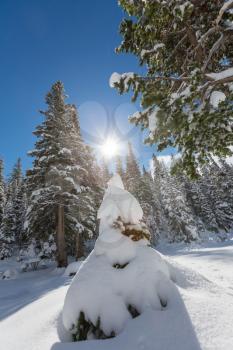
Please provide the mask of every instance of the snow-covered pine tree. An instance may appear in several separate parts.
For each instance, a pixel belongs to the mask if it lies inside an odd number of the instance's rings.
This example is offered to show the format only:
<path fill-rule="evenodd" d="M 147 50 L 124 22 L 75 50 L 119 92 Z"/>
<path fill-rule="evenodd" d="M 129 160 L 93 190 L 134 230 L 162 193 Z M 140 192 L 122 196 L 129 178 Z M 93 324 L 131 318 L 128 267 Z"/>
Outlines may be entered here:
<path fill-rule="evenodd" d="M 151 240 L 154 245 L 157 243 L 159 236 L 159 224 L 158 211 L 159 207 L 158 202 L 158 198 L 156 198 L 154 191 L 153 180 L 150 172 L 147 171 L 143 165 L 142 184 L 141 190 L 142 192 L 142 198 L 140 204 L 142 208 L 144 214 L 143 219 L 149 229 L 151 233 Z"/>
<path fill-rule="evenodd" d="M 12 187 L 10 183 L 8 183 L 7 187 L 6 198 L 3 217 L 2 218 L 1 226 L 0 230 L 1 234 L 1 242 L 2 242 L 0 254 L 0 259 L 3 259 L 8 257 L 12 255 L 12 251 L 13 245 L 15 241 L 15 217 L 13 201 L 13 191 Z"/>
<path fill-rule="evenodd" d="M 26 237 L 24 227 L 27 209 L 27 197 L 26 184 L 25 179 L 23 179 L 16 189 L 16 192 L 14 196 L 13 205 L 13 209 L 15 217 L 15 242 L 17 245 L 19 249 L 20 249 L 23 244 L 25 243 L 26 239 Z"/>
<path fill-rule="evenodd" d="M 212 210 L 213 210 L 214 216 L 218 225 L 219 230 L 227 232 L 232 228 L 233 224 L 233 215 L 230 202 L 228 202 L 228 197 L 225 193 L 226 190 L 224 178 L 224 174 L 222 170 L 219 165 L 215 162 L 214 162 L 208 166 L 205 166 L 203 170 L 203 176 L 202 180 L 204 183 L 203 187 L 210 201 Z M 222 236 L 219 232 L 219 237 L 225 238 L 225 234 Z"/>
<path fill-rule="evenodd" d="M 180 184 L 183 188 L 185 193 L 186 201 L 188 205 L 191 209 L 193 213 L 197 223 L 199 235 L 204 238 L 205 234 L 205 230 L 206 231 L 218 232 L 218 225 L 209 200 L 206 196 L 201 185 L 201 179 L 190 180 L 187 176 L 183 175 L 180 178 Z"/>
<path fill-rule="evenodd" d="M 226 160 L 222 159 L 219 160 L 221 171 L 220 170 L 221 185 L 221 189 L 224 200 L 224 201 L 228 203 L 230 207 L 232 212 L 233 212 L 233 164 L 228 164 Z"/>
<path fill-rule="evenodd" d="M 117 52 L 131 53 L 137 56 L 141 65 L 145 65 L 146 74 L 142 75 L 131 73 L 113 74 L 110 80 L 110 86 L 118 88 L 120 93 L 128 92 L 131 88 L 133 92 L 133 101 L 140 98 L 143 111 L 132 116 L 131 121 L 145 129 L 149 129 L 149 136 L 146 141 L 151 144 L 156 144 L 159 151 L 171 146 L 178 147 L 182 152 L 182 164 L 188 174 L 195 177 L 197 170 L 197 166 L 214 154 L 220 157 L 232 153 L 230 147 L 233 142 L 233 123 L 232 108 L 233 94 L 232 85 L 233 77 L 232 58 L 233 54 L 232 37 L 232 12 L 233 4 L 231 0 L 182 0 L 178 1 L 174 0 L 157 1 L 153 0 L 120 0 L 119 3 L 128 15 L 122 22 L 120 26 L 120 32 L 123 38 Z"/>
<path fill-rule="evenodd" d="M 27 206 L 26 186 L 24 178 L 23 179 L 22 163 L 19 157 L 14 167 L 9 180 L 9 184 L 11 188 L 12 202 L 12 209 L 14 217 L 14 240 L 19 248 L 23 242 L 24 234 L 24 225 Z"/>
<path fill-rule="evenodd" d="M 186 201 L 184 192 L 176 177 L 171 175 L 169 169 L 168 171 L 162 163 L 163 175 L 161 179 L 161 189 L 162 205 L 168 226 L 167 237 L 170 242 L 176 242 L 183 241 L 188 243 L 194 240 L 198 239 L 197 223 L 196 223 L 191 209 Z"/>
<path fill-rule="evenodd" d="M 24 219 L 26 208 L 25 188 L 23 185 L 23 177 L 22 170 L 21 159 L 19 158 L 14 166 L 6 185 L 7 190 L 6 195 L 6 200 L 4 212 L 1 225 L 1 233 L 3 238 L 8 246 L 9 255 L 12 249 L 12 245 L 15 244 L 20 245 L 22 240 Z"/>
<path fill-rule="evenodd" d="M 92 148 L 84 143 L 81 133 L 77 109 L 74 105 L 67 105 L 68 116 L 70 119 L 70 129 L 66 131 L 69 138 L 69 146 L 74 157 L 76 163 L 82 169 L 82 173 L 80 172 L 77 179 L 83 190 L 79 194 L 78 202 L 70 209 L 72 213 L 72 219 L 73 223 L 78 218 L 79 223 L 77 227 L 80 228 L 76 232 L 76 252 L 75 254 L 77 259 L 85 255 L 85 243 L 92 239 L 96 230 L 96 219 L 98 207 L 100 203 L 101 197 L 103 192 L 100 185 L 100 180 L 99 169 L 96 163 Z M 71 240 L 70 249 L 74 245 Z"/>
<path fill-rule="evenodd" d="M 164 211 L 163 201 L 162 190 L 162 184 L 163 184 L 165 180 L 166 169 L 163 165 L 157 158 L 154 154 L 152 160 L 152 177 L 153 179 L 152 190 L 154 201 L 154 206 L 155 220 L 157 225 L 158 231 L 157 235 L 159 239 L 162 239 L 166 237 L 168 232 L 168 225 L 166 217 Z M 165 188 L 166 190 L 166 186 L 164 186 Z"/>
<path fill-rule="evenodd" d="M 124 184 L 125 180 L 125 173 L 122 162 L 122 159 L 120 155 L 117 155 L 116 158 L 116 173 L 119 174 Z"/>
<path fill-rule="evenodd" d="M 134 153 L 133 150 L 132 145 L 129 141 L 128 146 L 128 153 L 126 159 L 126 166 L 125 177 L 126 189 L 136 197 L 139 200 L 140 204 L 143 198 L 142 189 L 142 176 L 141 171 Z"/>
<path fill-rule="evenodd" d="M 6 218 L 4 215 L 5 209 L 6 195 L 5 190 L 6 188 L 3 173 L 3 161 L 4 160 L 0 159 L 0 260 L 1 260 L 11 255 L 11 251 L 7 237 L 5 237 L 5 231 L 6 230 L 2 231 L 4 225 L 3 224 L 3 219 L 5 222 Z"/>
<path fill-rule="evenodd" d="M 77 273 L 68 291 L 65 299 L 62 317 L 64 328 L 67 332 L 66 342 L 69 336 L 70 341 L 80 341 L 90 339 L 104 339 L 113 337 L 119 334 L 131 320 L 150 308 L 156 312 L 166 307 L 168 302 L 172 302 L 171 297 L 175 290 L 170 278 L 170 274 L 168 266 L 164 261 L 161 255 L 148 246 L 150 234 L 142 221 L 143 213 L 138 201 L 125 189 L 119 175 L 115 175 L 109 182 L 103 201 L 98 212 L 98 217 L 100 221 L 100 232 L 93 251 Z"/>
<path fill-rule="evenodd" d="M 76 120 L 76 110 L 74 106 L 66 105 L 65 100 L 64 88 L 62 83 L 59 81 L 52 86 L 51 91 L 46 95 L 47 112 L 41 112 L 44 117 L 44 121 L 36 129 L 34 133 L 38 139 L 35 145 L 35 150 L 29 153 L 34 157 L 33 168 L 27 172 L 27 181 L 30 194 L 29 208 L 27 214 L 27 225 L 30 235 L 39 239 L 47 240 L 50 235 L 56 233 L 57 253 L 57 262 L 58 266 L 66 266 L 67 262 L 67 257 L 65 235 L 68 241 L 72 236 L 79 239 L 79 235 L 83 233 L 84 228 L 80 220 L 82 201 L 81 195 L 87 191 L 84 181 L 87 172 L 83 165 L 85 160 L 84 146 L 78 131 L 78 123 Z"/>
<path fill-rule="evenodd" d="M 102 162 L 101 160 L 101 164 L 100 168 L 101 167 L 100 171 L 101 175 L 101 186 L 104 190 L 106 188 L 107 184 L 107 183 L 111 177 L 111 173 L 110 173 L 107 161 L 103 156 Z"/>
<path fill-rule="evenodd" d="M 5 197 L 5 183 L 3 173 L 3 161 L 4 160 L 0 159 L 0 228 L 1 226 L 1 225 L 4 213 Z"/>

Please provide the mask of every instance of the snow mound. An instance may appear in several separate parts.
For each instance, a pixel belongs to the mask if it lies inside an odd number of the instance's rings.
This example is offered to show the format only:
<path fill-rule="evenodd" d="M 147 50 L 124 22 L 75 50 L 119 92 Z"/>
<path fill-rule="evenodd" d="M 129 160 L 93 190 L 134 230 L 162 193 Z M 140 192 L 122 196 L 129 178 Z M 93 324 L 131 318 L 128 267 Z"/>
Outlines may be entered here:
<path fill-rule="evenodd" d="M 67 266 L 67 267 L 65 271 L 63 276 L 66 277 L 74 276 L 76 274 L 80 267 L 82 263 L 82 261 L 76 261 L 71 263 Z"/>
<path fill-rule="evenodd" d="M 132 317 L 130 308 L 136 309 L 136 313 L 141 314 L 149 308 L 159 310 L 167 304 L 169 292 L 172 286 L 167 265 L 162 259 L 160 254 L 153 249 L 148 247 L 137 245 L 132 242 L 135 246 L 135 257 L 123 268 L 121 268 L 119 262 L 115 261 L 115 264 L 109 262 L 108 256 L 104 255 L 96 255 L 94 250 L 90 255 L 87 260 L 83 263 L 75 277 L 66 295 L 63 311 L 63 323 L 67 331 L 72 332 L 76 332 L 76 327 L 80 312 L 84 312 L 86 320 L 96 325 L 100 319 L 101 328 L 107 337 L 113 334 L 119 334 L 124 328 L 126 324 Z"/>

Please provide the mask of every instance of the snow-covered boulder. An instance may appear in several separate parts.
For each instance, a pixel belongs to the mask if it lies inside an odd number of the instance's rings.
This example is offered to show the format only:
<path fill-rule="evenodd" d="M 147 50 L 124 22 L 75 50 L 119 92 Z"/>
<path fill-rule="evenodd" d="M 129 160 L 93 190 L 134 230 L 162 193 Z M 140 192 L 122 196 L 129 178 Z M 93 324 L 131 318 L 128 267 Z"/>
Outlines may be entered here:
<path fill-rule="evenodd" d="M 143 214 L 142 210 L 138 202 L 129 192 L 125 191 L 120 176 L 116 175 L 110 181 L 98 214 L 100 221 L 100 232 L 93 251 L 80 267 L 66 295 L 63 311 L 63 324 L 66 330 L 71 333 L 74 341 L 97 338 L 102 339 L 112 337 L 120 333 L 131 319 L 138 316 L 148 309 L 160 310 L 166 306 L 172 286 L 168 267 L 159 253 L 149 246 L 149 234 L 145 226 L 141 221 Z"/>

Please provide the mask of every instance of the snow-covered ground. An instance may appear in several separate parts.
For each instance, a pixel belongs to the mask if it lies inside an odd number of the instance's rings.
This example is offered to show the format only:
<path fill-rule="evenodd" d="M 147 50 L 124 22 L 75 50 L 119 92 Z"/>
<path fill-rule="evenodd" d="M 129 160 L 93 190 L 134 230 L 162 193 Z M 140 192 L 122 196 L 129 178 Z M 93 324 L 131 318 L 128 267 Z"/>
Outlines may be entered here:
<path fill-rule="evenodd" d="M 173 277 L 176 281 L 177 291 L 165 310 L 159 311 L 147 311 L 139 317 L 129 322 L 124 330 L 118 337 L 107 340 L 91 341 L 76 343 L 60 343 L 57 328 L 65 296 L 69 285 L 72 279 L 64 276 L 64 271 L 55 271 L 53 265 L 46 269 L 33 272 L 21 273 L 11 280 L 0 280 L 0 348 L 6 350 L 70 350 L 74 349 L 85 350 L 185 350 L 229 350 L 233 348 L 233 275 L 232 271 L 233 261 L 233 240 L 232 243 L 215 243 L 206 245 L 189 247 L 178 245 L 162 246 L 158 249 L 166 255 L 171 268 Z M 15 268 L 17 262 L 11 261 L 9 262 L 0 262 L 0 271 L 4 271 L 9 268 Z"/>

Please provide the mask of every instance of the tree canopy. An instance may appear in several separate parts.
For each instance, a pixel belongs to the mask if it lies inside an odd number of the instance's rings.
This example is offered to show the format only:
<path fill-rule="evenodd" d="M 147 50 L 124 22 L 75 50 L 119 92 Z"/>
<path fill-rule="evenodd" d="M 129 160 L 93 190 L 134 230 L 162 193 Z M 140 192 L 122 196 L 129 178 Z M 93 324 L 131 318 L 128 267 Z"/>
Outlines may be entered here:
<path fill-rule="evenodd" d="M 130 117 L 130 121 L 144 129 L 149 129 L 149 134 L 145 141 L 150 144 L 156 144 L 159 151 L 163 150 L 168 147 L 176 147 L 182 155 L 180 164 L 190 176 L 196 176 L 198 166 L 208 161 L 212 155 L 223 157 L 232 154 L 231 146 L 233 142 L 233 112 L 232 108 L 233 98 L 233 66 L 232 62 L 233 52 L 233 1 L 215 0 L 164 0 L 120 0 L 119 3 L 126 12 L 127 16 L 120 25 L 120 33 L 123 39 L 116 52 L 131 53 L 138 57 L 140 65 L 145 66 L 145 74 L 141 75 L 134 73 L 113 74 L 110 80 L 110 85 L 117 88 L 121 94 L 133 90 L 132 101 L 140 99 L 142 111 L 136 113 Z"/>

